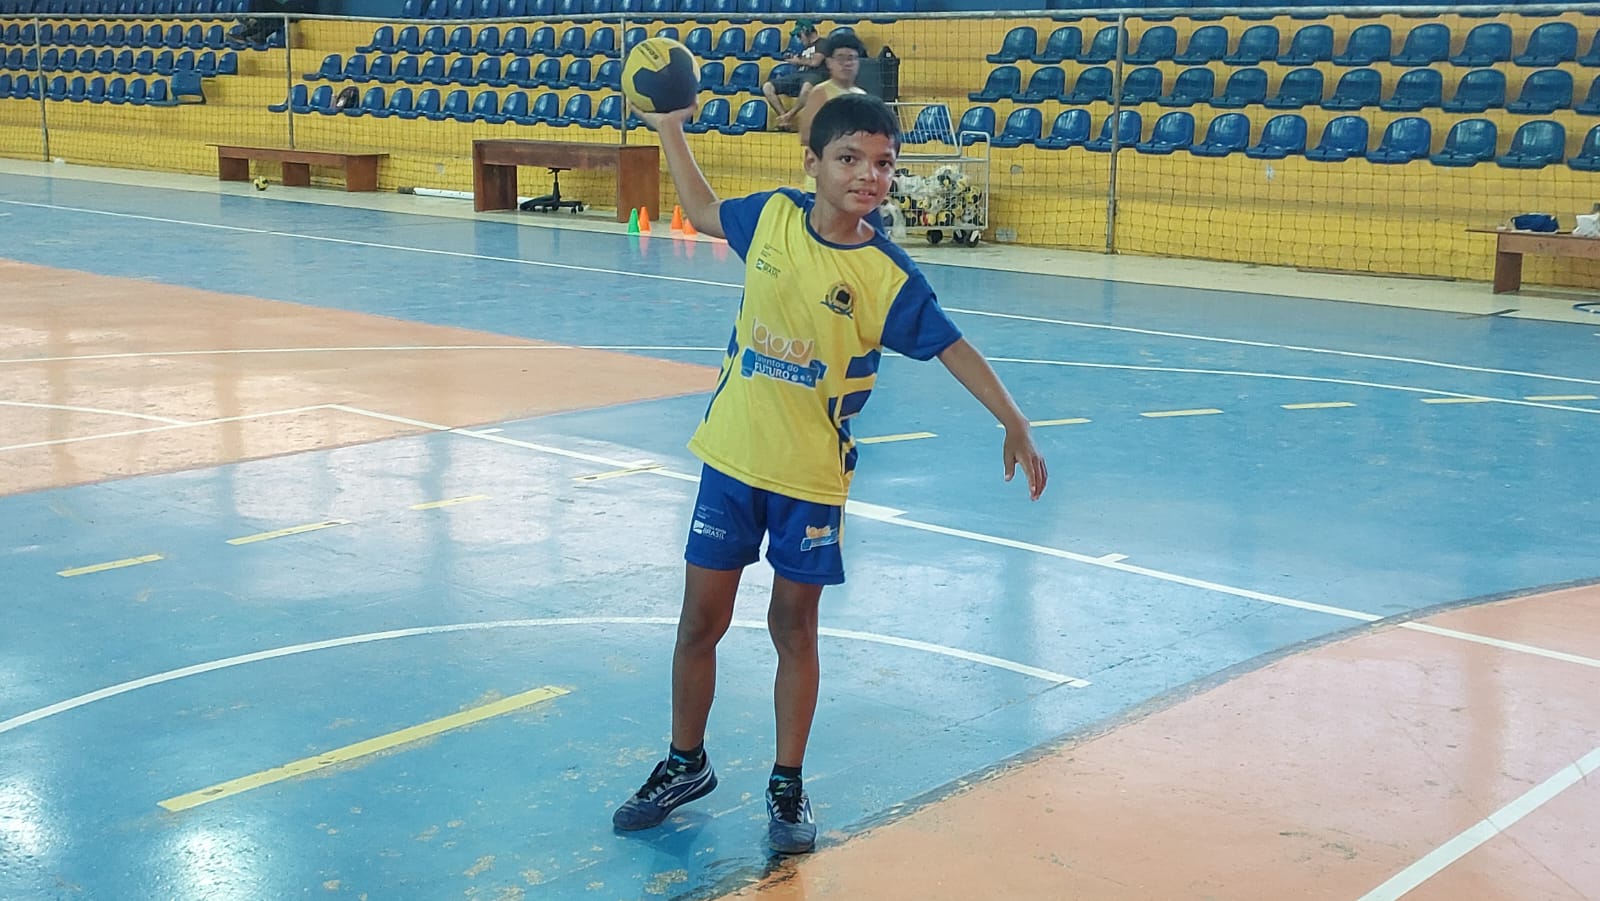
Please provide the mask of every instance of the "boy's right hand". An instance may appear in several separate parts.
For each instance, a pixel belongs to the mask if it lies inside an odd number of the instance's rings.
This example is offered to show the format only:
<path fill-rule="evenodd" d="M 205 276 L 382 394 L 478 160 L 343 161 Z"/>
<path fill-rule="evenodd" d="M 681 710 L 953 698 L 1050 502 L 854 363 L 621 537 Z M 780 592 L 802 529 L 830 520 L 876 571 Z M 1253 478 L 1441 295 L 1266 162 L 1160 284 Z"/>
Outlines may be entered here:
<path fill-rule="evenodd" d="M 653 131 L 660 132 L 664 124 L 670 128 L 675 126 L 680 131 L 685 123 L 693 120 L 697 110 L 693 106 L 680 110 L 663 113 L 642 111 L 630 102 L 629 107 L 632 113 L 642 121 Z"/>

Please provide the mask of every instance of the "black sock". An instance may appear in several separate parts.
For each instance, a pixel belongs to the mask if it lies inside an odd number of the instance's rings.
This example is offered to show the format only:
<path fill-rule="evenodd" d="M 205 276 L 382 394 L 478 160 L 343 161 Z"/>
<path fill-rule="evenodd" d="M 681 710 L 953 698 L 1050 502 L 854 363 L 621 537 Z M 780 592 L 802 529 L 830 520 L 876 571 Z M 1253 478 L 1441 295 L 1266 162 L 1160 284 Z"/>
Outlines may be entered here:
<path fill-rule="evenodd" d="M 686 770 L 690 772 L 697 772 L 704 767 L 706 760 L 703 741 L 693 749 L 685 751 L 669 744 L 669 760 L 677 761 L 686 764 Z"/>
<path fill-rule="evenodd" d="M 801 781 L 801 767 L 791 767 L 775 764 L 769 779 L 769 783 L 780 783 L 788 781 Z"/>

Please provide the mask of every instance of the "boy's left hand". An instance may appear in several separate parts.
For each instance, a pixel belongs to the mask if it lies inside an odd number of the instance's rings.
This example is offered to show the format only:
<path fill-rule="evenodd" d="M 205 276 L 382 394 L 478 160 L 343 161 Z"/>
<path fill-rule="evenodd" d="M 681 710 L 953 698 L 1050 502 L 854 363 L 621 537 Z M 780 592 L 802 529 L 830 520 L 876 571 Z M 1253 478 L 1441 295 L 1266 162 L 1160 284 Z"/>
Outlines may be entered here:
<path fill-rule="evenodd" d="M 1021 429 L 1007 429 L 1003 447 L 1003 455 L 1005 471 L 1004 477 L 1007 482 L 1012 481 L 1017 465 L 1021 466 L 1028 484 L 1031 500 L 1038 500 L 1047 485 L 1047 469 L 1045 461 L 1032 440 L 1031 431 L 1024 425 Z"/>

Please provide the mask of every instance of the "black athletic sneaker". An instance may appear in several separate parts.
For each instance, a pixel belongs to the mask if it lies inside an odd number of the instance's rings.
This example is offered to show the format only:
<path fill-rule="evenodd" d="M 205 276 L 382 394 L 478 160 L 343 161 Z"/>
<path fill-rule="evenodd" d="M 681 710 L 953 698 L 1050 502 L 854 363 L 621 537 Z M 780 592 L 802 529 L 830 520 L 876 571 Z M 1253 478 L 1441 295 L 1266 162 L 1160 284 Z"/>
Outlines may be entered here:
<path fill-rule="evenodd" d="M 766 793 L 767 808 L 769 816 L 769 844 L 776 851 L 783 853 L 802 853 L 810 851 L 815 846 L 816 830 L 808 797 L 799 779 L 782 780 L 780 789 L 775 793 L 771 782 Z"/>
<path fill-rule="evenodd" d="M 656 765 L 651 775 L 640 789 L 616 810 L 612 821 L 616 828 L 627 831 L 641 830 L 659 825 L 676 807 L 708 795 L 717 785 L 717 779 L 708 757 L 698 771 L 688 771 L 686 763 L 669 757 Z"/>

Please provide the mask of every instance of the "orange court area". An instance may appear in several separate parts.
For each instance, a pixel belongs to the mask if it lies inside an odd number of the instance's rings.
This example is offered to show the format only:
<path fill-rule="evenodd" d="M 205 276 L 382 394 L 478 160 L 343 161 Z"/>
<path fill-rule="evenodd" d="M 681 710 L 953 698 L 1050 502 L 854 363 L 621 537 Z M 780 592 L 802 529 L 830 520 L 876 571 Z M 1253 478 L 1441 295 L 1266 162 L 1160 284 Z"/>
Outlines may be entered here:
<path fill-rule="evenodd" d="M 0 495 L 367 442 L 442 427 L 459 427 L 709 390 L 716 369 L 606 351 L 583 349 L 375 316 L 0 261 L 0 397 Z M 346 413 L 340 404 L 380 416 Z"/>

